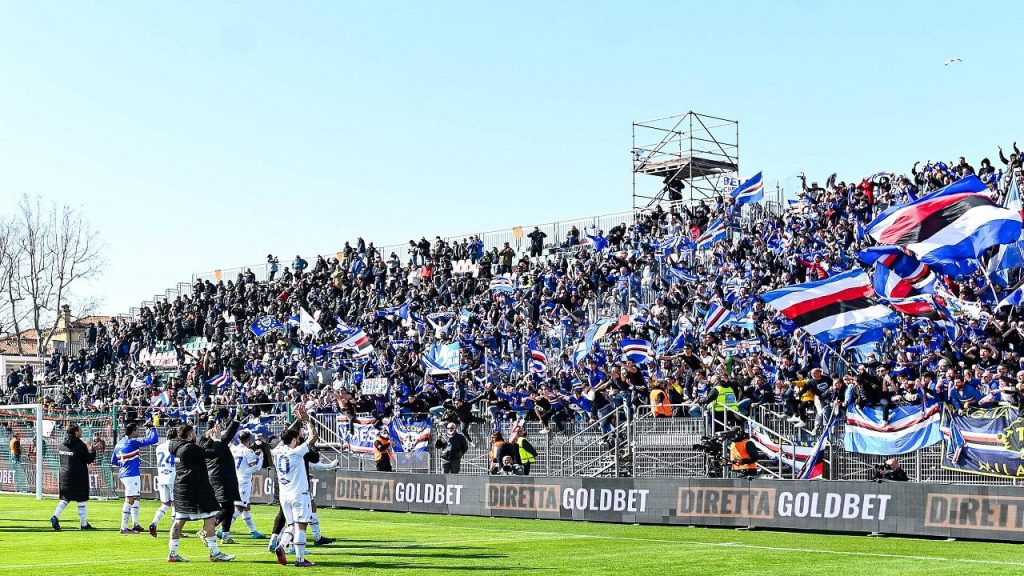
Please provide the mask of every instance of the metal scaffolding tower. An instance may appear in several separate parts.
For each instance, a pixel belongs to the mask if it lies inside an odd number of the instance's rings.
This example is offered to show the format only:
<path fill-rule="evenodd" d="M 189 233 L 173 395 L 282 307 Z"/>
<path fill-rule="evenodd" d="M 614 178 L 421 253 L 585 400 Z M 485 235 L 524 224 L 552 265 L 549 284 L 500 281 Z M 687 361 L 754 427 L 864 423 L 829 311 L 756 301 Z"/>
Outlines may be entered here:
<path fill-rule="evenodd" d="M 684 114 L 647 121 L 633 123 L 633 208 L 644 208 L 666 201 L 678 202 L 683 201 L 693 202 L 710 199 L 736 185 L 738 170 L 739 129 L 738 122 L 690 111 Z M 657 177 L 661 180 L 656 184 L 653 178 L 637 178 L 644 175 Z"/>

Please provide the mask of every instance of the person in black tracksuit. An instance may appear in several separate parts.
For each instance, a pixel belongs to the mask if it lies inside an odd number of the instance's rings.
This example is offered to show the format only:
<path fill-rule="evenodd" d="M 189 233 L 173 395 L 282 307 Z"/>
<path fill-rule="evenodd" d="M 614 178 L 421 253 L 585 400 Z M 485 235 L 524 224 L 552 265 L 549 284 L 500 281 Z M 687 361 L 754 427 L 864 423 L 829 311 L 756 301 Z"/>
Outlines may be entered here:
<path fill-rule="evenodd" d="M 439 439 L 436 444 L 437 448 L 442 449 L 439 456 L 443 459 L 443 473 L 448 474 L 456 474 L 460 473 L 461 467 L 461 460 L 463 456 L 469 449 L 468 442 L 464 436 L 458 432 L 457 426 L 453 423 L 447 423 L 446 428 L 448 433 L 448 437 L 447 441 Z"/>
<path fill-rule="evenodd" d="M 70 424 L 67 428 L 67 436 L 58 451 L 60 462 L 59 495 L 60 499 L 50 520 L 53 531 L 60 531 L 59 517 L 70 500 L 77 502 L 78 512 L 80 520 L 80 530 L 95 530 L 87 521 L 87 513 L 86 504 L 90 496 L 90 486 L 87 466 L 95 461 L 97 456 L 97 446 L 81 441 L 81 428 L 76 424 Z M 97 441 L 101 448 L 103 442 Z"/>
<path fill-rule="evenodd" d="M 201 533 L 210 552 L 210 561 L 228 561 L 235 558 L 219 550 L 214 532 L 217 523 L 216 516 L 221 507 L 210 481 L 206 460 L 219 456 L 215 449 L 206 449 L 197 444 L 195 430 L 190 424 L 182 424 L 178 430 L 178 438 L 169 441 L 169 451 L 176 459 L 176 477 L 173 493 L 175 516 L 170 534 L 168 562 L 182 562 L 187 561 L 178 555 L 178 546 L 184 524 L 190 520 L 204 520 L 204 529 Z"/>
<path fill-rule="evenodd" d="M 230 544 L 234 543 L 230 536 L 230 530 L 236 501 L 241 500 L 235 466 L 234 457 L 230 450 L 230 445 L 236 434 L 241 423 L 236 419 L 230 422 L 225 429 L 219 421 L 211 424 L 210 429 L 200 443 L 201 447 L 215 455 L 207 457 L 207 465 L 210 482 L 221 508 L 220 524 L 222 528 L 222 544 Z M 222 412 L 221 417 L 227 416 Z"/>

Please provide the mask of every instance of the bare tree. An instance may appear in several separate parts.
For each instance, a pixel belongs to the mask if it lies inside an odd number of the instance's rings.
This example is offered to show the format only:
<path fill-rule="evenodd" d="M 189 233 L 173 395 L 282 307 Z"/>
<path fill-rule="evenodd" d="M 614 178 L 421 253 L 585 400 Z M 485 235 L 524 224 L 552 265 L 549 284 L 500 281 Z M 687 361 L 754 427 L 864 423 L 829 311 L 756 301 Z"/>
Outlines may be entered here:
<path fill-rule="evenodd" d="M 20 228 L 16 220 L 12 218 L 5 218 L 0 221 L 0 335 L 6 336 L 17 335 L 21 333 L 21 326 L 27 318 L 26 308 L 21 304 L 24 300 L 20 278 L 23 264 L 22 254 L 19 248 Z M 21 338 L 15 338 L 19 355 L 24 355 L 24 347 Z"/>
<path fill-rule="evenodd" d="M 30 323 L 38 335 L 38 354 L 43 355 L 57 330 L 59 316 L 72 294 L 73 289 L 83 281 L 99 274 L 102 262 L 98 237 L 82 214 L 68 205 L 58 207 L 55 203 L 45 206 L 39 197 L 31 198 L 26 195 L 22 197 L 17 218 L 19 233 L 14 236 L 17 240 L 16 247 L 22 259 L 18 281 L 28 309 Z"/>

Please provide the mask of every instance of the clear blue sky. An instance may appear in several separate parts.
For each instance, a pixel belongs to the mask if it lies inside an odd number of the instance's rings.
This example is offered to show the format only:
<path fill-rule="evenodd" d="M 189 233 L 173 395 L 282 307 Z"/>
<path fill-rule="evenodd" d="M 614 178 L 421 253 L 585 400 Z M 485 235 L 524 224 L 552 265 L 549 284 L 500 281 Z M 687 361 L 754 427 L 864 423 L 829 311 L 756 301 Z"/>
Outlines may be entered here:
<path fill-rule="evenodd" d="M 762 169 L 768 182 L 785 180 L 801 170 L 821 181 L 833 170 L 847 180 L 885 169 L 903 171 L 915 160 L 992 157 L 1020 133 L 1021 75 L 1007 74 L 1019 65 L 1023 8 L 1015 3 L 910 2 L 826 3 L 808 2 L 691 2 L 344 3 L 340 2 L 3 2 L 0 6 L 0 198 L 9 210 L 23 191 L 79 205 L 103 236 L 108 264 L 102 283 L 89 288 L 104 296 L 103 312 L 118 313 L 200 271 L 259 262 L 270 251 L 289 261 L 297 253 L 332 252 L 359 235 L 382 245 L 425 235 L 466 233 L 629 209 L 631 122 L 692 110 L 740 120 L 741 164 L 745 176 Z M 952 55 L 964 62 L 943 67 Z"/>

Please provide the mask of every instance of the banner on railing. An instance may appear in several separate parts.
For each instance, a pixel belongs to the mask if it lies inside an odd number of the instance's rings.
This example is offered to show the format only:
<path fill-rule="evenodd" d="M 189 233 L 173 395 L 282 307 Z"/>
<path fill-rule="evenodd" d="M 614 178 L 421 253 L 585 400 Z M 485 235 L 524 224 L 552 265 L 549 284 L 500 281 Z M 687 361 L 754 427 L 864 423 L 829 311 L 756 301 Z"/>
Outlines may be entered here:
<path fill-rule="evenodd" d="M 399 416 L 391 420 L 388 425 L 395 452 L 425 452 L 429 450 L 429 443 L 431 436 L 431 421 L 429 417 Z"/>
<path fill-rule="evenodd" d="M 1024 478 L 1024 421 L 1016 409 L 1009 407 L 1000 407 L 995 409 L 977 410 L 965 415 L 947 413 L 942 424 L 943 448 L 942 468 L 1000 478 Z"/>
<path fill-rule="evenodd" d="M 392 419 L 384 424 L 387 428 L 393 444 L 393 449 L 395 453 L 412 452 L 425 452 L 429 450 L 429 443 L 431 436 L 431 424 L 428 417 L 400 416 Z M 338 435 L 344 447 L 355 454 L 372 454 L 374 441 L 378 435 L 377 421 L 372 418 L 357 418 L 353 423 L 347 418 L 339 417 L 337 421 Z"/>
<path fill-rule="evenodd" d="M 941 440 L 939 403 L 930 400 L 925 406 L 920 403 L 891 407 L 888 422 L 883 418 L 884 414 L 882 407 L 869 407 L 861 408 L 852 404 L 847 411 L 847 421 L 844 443 L 845 449 L 850 452 L 877 455 L 897 455 L 915 451 L 937 443 Z"/>
<path fill-rule="evenodd" d="M 815 453 L 816 443 L 812 441 L 797 441 L 790 444 L 780 443 L 779 439 L 770 435 L 764 427 L 752 423 L 749 427 L 751 439 L 759 451 L 772 461 L 781 463 L 792 470 L 798 475 L 802 473 L 804 465 Z"/>

